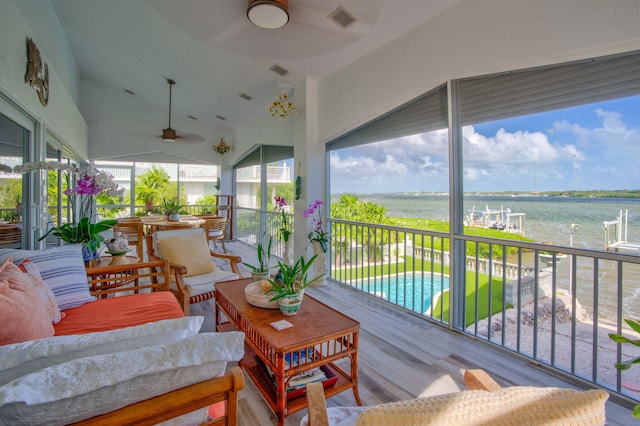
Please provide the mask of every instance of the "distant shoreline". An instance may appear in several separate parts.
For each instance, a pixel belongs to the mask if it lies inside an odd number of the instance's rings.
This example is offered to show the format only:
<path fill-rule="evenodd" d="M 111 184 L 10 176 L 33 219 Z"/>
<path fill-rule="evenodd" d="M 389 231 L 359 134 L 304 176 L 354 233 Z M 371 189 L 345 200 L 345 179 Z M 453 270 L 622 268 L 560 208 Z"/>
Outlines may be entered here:
<path fill-rule="evenodd" d="M 640 199 L 640 190 L 586 190 L 582 191 L 572 190 L 566 191 L 525 192 L 508 191 L 498 192 L 465 192 L 463 196 L 468 197 L 478 196 L 479 197 L 521 197 L 525 198 L 530 197 L 547 197 L 568 198 L 579 199 L 577 198 L 588 199 L 596 198 L 609 199 Z M 449 196 L 449 192 L 433 192 L 421 191 L 403 192 L 375 193 L 352 193 L 357 196 L 384 195 L 419 196 Z M 338 197 L 342 195 L 351 193 L 348 192 L 332 194 L 332 197 Z"/>

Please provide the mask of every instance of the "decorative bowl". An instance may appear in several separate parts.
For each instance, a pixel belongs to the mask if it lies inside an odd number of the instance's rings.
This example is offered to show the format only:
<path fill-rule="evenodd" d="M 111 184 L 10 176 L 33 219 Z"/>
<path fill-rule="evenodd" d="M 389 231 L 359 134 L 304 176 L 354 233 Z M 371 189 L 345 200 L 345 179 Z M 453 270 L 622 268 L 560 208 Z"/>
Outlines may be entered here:
<path fill-rule="evenodd" d="M 257 307 L 269 309 L 279 309 L 278 302 L 277 300 L 270 302 L 269 301 L 272 295 L 263 294 L 262 290 L 261 281 L 256 281 L 251 283 L 246 286 L 244 291 L 247 302 L 252 305 Z"/>

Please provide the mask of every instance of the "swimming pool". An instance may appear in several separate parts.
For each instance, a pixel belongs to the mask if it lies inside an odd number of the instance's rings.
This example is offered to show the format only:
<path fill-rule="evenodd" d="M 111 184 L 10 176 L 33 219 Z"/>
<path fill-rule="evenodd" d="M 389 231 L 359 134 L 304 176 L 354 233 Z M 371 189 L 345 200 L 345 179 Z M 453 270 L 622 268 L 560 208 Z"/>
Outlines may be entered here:
<path fill-rule="evenodd" d="M 426 312 L 431 305 L 432 299 L 440 291 L 449 289 L 449 277 L 436 274 L 423 274 L 418 272 L 394 275 L 389 277 L 374 277 L 363 280 L 359 280 L 352 286 L 362 291 L 367 292 L 390 302 L 422 314 Z"/>

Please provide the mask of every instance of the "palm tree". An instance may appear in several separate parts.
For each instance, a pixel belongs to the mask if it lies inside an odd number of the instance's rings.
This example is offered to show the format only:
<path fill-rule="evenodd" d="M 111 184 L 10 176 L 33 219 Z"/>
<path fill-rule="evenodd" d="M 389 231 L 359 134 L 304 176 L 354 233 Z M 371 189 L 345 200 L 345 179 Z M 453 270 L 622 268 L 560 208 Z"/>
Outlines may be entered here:
<path fill-rule="evenodd" d="M 357 196 L 350 194 L 343 194 L 337 202 L 331 205 L 331 217 L 364 223 L 381 224 L 389 224 L 390 220 L 386 214 L 386 208 L 369 201 L 360 201 Z M 367 247 L 368 251 L 369 260 L 373 260 L 377 248 L 381 246 L 393 238 L 389 233 L 379 229 L 374 229 L 367 227 L 358 233 L 360 237 L 360 243 Z M 346 251 L 352 244 L 356 237 L 351 227 L 348 227 L 341 232 L 332 232 L 332 240 L 338 250 L 336 254 L 336 263 L 342 260 L 343 251 Z"/>
<path fill-rule="evenodd" d="M 167 192 L 170 182 L 170 178 L 168 174 L 165 170 L 154 165 L 146 172 L 136 177 L 136 187 L 135 199 L 139 202 L 144 203 L 147 211 L 150 211 L 153 207 L 153 205 L 161 203 L 164 198 L 166 198 Z"/>

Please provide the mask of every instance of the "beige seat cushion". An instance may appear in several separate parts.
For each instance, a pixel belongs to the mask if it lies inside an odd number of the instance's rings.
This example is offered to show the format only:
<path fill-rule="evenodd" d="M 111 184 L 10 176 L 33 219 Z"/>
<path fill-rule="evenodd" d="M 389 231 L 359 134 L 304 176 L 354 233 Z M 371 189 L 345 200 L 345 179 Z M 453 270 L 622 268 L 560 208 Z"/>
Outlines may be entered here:
<path fill-rule="evenodd" d="M 189 276 L 205 274 L 212 272 L 216 269 L 211 257 L 207 241 L 203 233 L 174 236 L 158 240 L 157 244 L 160 250 L 162 257 L 171 263 L 185 266 L 188 273 L 184 276 Z"/>
<path fill-rule="evenodd" d="M 228 271 L 224 271 L 220 269 L 215 269 L 217 270 L 208 273 L 195 276 L 189 276 L 184 278 L 184 282 L 191 289 L 191 296 L 195 296 L 213 291 L 215 283 L 223 281 L 234 280 L 239 278 L 238 274 Z M 175 289 L 176 284 L 173 281 L 170 286 Z"/>
<path fill-rule="evenodd" d="M 355 426 L 366 426 L 397 425 L 410 426 L 441 425 L 445 426 L 460 425 L 469 426 L 478 425 L 512 425 L 516 426 L 537 425 L 603 425 L 605 421 L 605 403 L 609 395 L 603 390 L 578 391 L 571 389 L 544 387 L 523 387 L 516 386 L 503 388 L 492 392 L 473 390 L 405 401 L 400 401 L 376 406 L 363 411 Z"/>

